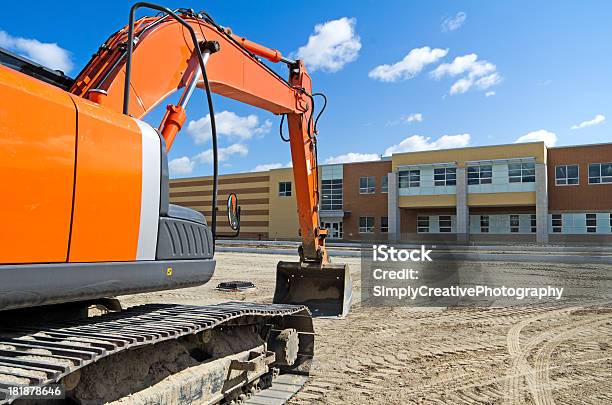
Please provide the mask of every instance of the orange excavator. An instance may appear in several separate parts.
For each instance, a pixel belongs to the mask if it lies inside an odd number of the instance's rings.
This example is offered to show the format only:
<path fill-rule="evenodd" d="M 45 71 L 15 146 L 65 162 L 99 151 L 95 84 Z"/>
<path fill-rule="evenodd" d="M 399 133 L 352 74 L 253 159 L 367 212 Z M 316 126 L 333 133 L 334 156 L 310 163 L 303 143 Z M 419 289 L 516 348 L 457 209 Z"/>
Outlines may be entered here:
<path fill-rule="evenodd" d="M 148 2 L 132 6 L 128 25 L 109 37 L 75 79 L 0 49 L 0 176 L 4 190 L 0 206 L 4 216 L 0 244 L 0 405 L 28 395 L 27 387 L 53 387 L 77 403 L 104 403 L 135 392 L 163 379 L 150 375 L 164 356 L 166 363 L 179 364 L 172 352 L 188 356 L 188 365 L 208 366 L 193 390 L 200 403 L 241 402 L 284 376 L 307 375 L 314 355 L 314 333 L 311 316 L 345 317 L 350 307 L 352 285 L 347 265 L 331 264 L 325 248 L 326 231 L 320 227 L 315 102 L 311 80 L 302 61 L 290 60 L 278 51 L 254 43 L 217 24 L 209 14 L 185 9 L 171 10 Z M 273 304 L 234 302 L 201 306 L 151 304 L 122 309 L 115 296 L 203 285 L 209 281 L 215 269 L 215 240 L 225 236 L 217 232 L 218 154 L 212 92 L 287 117 L 301 239 L 298 262 L 279 262 Z M 197 88 L 204 89 L 211 119 L 213 155 L 213 187 L 210 216 L 169 202 L 169 180 L 167 154 L 186 119 L 186 106 Z M 123 380 L 107 381 L 109 363 L 137 361 L 144 374 L 140 380 L 131 374 Z M 175 92 L 182 92 L 178 104 L 169 106 L 157 130 L 141 119 Z M 240 211 L 235 193 L 227 201 L 228 225 L 238 234 L 240 226 Z M 289 74 L 287 81 L 259 59 L 286 64 Z M 135 19 L 139 9 L 155 10 L 159 14 Z M 86 316 L 92 307 L 103 308 L 103 316 Z M 120 379 L 121 365 L 113 373 Z M 94 388 L 105 381 L 107 389 Z"/>

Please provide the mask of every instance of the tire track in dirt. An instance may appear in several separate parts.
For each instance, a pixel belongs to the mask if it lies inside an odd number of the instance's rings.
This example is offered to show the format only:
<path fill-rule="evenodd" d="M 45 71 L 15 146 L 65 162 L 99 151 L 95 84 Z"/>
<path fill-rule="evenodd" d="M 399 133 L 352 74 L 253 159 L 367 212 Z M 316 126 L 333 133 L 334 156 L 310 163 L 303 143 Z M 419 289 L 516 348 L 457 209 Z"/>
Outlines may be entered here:
<path fill-rule="evenodd" d="M 579 337 L 584 338 L 595 334 L 593 329 L 603 325 L 609 325 L 612 321 L 612 315 L 602 320 L 592 320 L 584 322 L 579 326 L 561 333 L 546 342 L 538 352 L 535 358 L 535 369 L 537 385 L 535 391 L 534 401 L 536 404 L 551 405 L 555 403 L 552 394 L 550 377 L 551 361 L 551 357 L 554 350 L 565 341 L 572 338 Z M 604 332 L 608 332 L 607 328 Z"/>
<path fill-rule="evenodd" d="M 524 328 L 533 323 L 553 317 L 565 311 L 566 310 L 558 310 L 553 312 L 543 312 L 517 323 L 511 327 L 507 335 L 507 344 L 508 352 L 511 357 L 511 364 L 506 385 L 506 392 L 505 403 L 512 404 L 517 404 L 522 402 L 521 393 L 521 384 L 523 377 L 528 381 L 532 380 L 533 371 L 526 358 L 527 348 L 521 350 L 520 335 Z M 536 340 L 532 340 L 531 344 L 535 344 Z"/>
<path fill-rule="evenodd" d="M 533 401 L 538 405 L 542 401 L 547 402 L 540 394 L 542 384 L 537 375 L 536 368 L 529 364 L 528 359 L 533 349 L 543 343 L 558 342 L 553 348 L 561 343 L 559 336 L 569 333 L 584 331 L 594 324 L 604 323 L 608 320 L 596 320 L 590 319 L 556 326 L 536 335 L 527 341 L 523 349 L 520 344 L 520 334 L 526 327 L 535 323 L 554 319 L 563 316 L 567 317 L 571 312 L 582 309 L 578 307 L 572 307 L 548 312 L 522 321 L 512 327 L 508 333 L 508 351 L 512 359 L 512 363 L 508 375 L 505 402 L 513 404 L 525 402 L 521 396 L 522 392 L 521 385 L 524 378 Z"/>

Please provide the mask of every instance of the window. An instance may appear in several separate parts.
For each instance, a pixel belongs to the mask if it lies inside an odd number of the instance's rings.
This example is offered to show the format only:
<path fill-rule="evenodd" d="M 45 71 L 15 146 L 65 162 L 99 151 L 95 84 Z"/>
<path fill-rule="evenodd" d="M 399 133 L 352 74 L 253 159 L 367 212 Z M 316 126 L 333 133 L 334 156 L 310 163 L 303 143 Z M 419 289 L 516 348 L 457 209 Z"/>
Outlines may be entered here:
<path fill-rule="evenodd" d="M 487 215 L 482 215 L 484 216 L 480 216 L 480 232 L 483 233 L 488 233 L 489 231 L 489 216 Z"/>
<path fill-rule="evenodd" d="M 279 196 L 284 197 L 291 196 L 291 182 L 279 182 Z"/>
<path fill-rule="evenodd" d="M 531 162 L 532 163 L 514 163 L 508 164 L 508 170 L 509 182 L 511 183 L 524 182 L 522 183 L 531 182 L 535 182 L 535 163 Z"/>
<path fill-rule="evenodd" d="M 480 165 L 478 166 L 469 166 L 467 169 L 468 185 L 491 184 L 492 182 L 492 165 Z"/>
<path fill-rule="evenodd" d="M 519 215 L 513 214 L 511 215 L 510 216 L 510 232 L 513 233 L 518 233 L 519 231 Z"/>
<path fill-rule="evenodd" d="M 399 187 L 401 188 L 420 187 L 420 169 L 410 169 L 408 170 L 403 170 L 399 171 Z"/>
<path fill-rule="evenodd" d="M 429 216 L 418 216 L 417 219 L 417 232 L 420 233 L 428 233 L 430 224 L 429 223 Z"/>
<path fill-rule="evenodd" d="M 562 231 L 562 215 L 560 214 L 552 214 L 552 228 L 554 233 L 561 233 Z"/>
<path fill-rule="evenodd" d="M 439 216 L 439 232 L 444 233 L 449 233 L 452 231 L 451 227 L 451 216 Z"/>
<path fill-rule="evenodd" d="M 612 163 L 594 163 L 589 165 L 589 184 L 612 183 Z"/>
<path fill-rule="evenodd" d="M 343 179 L 333 179 L 331 180 L 322 180 L 322 191 L 321 210 L 343 210 Z"/>
<path fill-rule="evenodd" d="M 560 165 L 556 167 L 555 171 L 556 185 L 579 185 L 579 165 Z"/>
<path fill-rule="evenodd" d="M 537 229 L 537 223 L 536 214 L 531 214 L 530 217 L 530 229 L 531 233 L 536 233 Z"/>
<path fill-rule="evenodd" d="M 388 233 L 388 217 L 381 217 L 380 232 L 383 233 Z"/>
<path fill-rule="evenodd" d="M 360 194 L 371 194 L 375 192 L 375 178 L 373 177 L 360 177 L 360 181 L 359 185 L 360 189 Z"/>
<path fill-rule="evenodd" d="M 388 177 L 389 176 L 385 175 L 381 177 L 381 193 L 388 193 Z"/>
<path fill-rule="evenodd" d="M 374 217 L 360 217 L 359 220 L 359 233 L 373 233 L 374 231 Z"/>
<path fill-rule="evenodd" d="M 610 231 L 612 234 L 612 213 L 609 214 L 610 218 L 609 219 Z"/>
<path fill-rule="evenodd" d="M 594 213 L 587 213 L 586 216 L 586 229 L 587 233 L 596 233 L 597 229 L 597 215 Z"/>
<path fill-rule="evenodd" d="M 452 186 L 456 185 L 456 168 L 444 167 L 446 168 L 434 168 L 434 182 L 435 186 Z"/>

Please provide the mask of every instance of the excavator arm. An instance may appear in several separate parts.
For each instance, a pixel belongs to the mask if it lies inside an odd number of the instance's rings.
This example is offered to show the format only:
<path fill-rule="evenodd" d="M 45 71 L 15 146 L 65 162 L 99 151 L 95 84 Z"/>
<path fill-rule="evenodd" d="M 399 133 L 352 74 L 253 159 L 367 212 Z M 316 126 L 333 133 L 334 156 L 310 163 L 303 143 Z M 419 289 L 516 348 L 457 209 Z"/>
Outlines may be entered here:
<path fill-rule="evenodd" d="M 327 262 L 323 238 L 327 233 L 319 228 L 318 206 L 319 198 L 315 135 L 313 125 L 312 81 L 301 61 L 290 61 L 282 57 L 279 51 L 269 49 L 237 36 L 217 26 L 210 19 L 184 9 L 179 16 L 195 30 L 199 44 L 216 43 L 218 50 L 207 59 L 206 68 L 211 92 L 278 114 L 287 114 L 300 230 L 303 247 L 303 260 L 308 261 Z M 197 87 L 204 88 L 194 47 L 189 38 L 188 29 L 167 14 L 160 17 L 146 17 L 134 22 L 134 43 L 129 88 L 128 114 L 141 119 L 170 95 L 184 88 L 187 92 L 195 78 Z M 92 100 L 105 107 L 119 112 L 123 110 L 125 80 L 128 51 L 127 42 L 129 26 L 111 35 L 77 77 L 70 91 L 74 94 Z M 168 106 L 168 111 L 160 127 L 164 134 L 169 148 L 185 120 L 184 106 Z M 276 62 L 285 61 L 289 68 L 289 81 L 284 80 L 258 59 L 255 54 Z M 168 131 L 173 127 L 177 131 Z"/>
<path fill-rule="evenodd" d="M 325 245 L 326 230 L 320 228 L 319 211 L 319 182 L 317 159 L 317 142 L 314 124 L 314 100 L 312 94 L 312 81 L 302 62 L 290 60 L 277 51 L 252 42 L 218 25 L 208 14 L 184 9 L 173 11 L 148 3 L 137 3 L 132 7 L 130 24 L 111 36 L 102 46 L 76 78 L 69 92 L 95 102 L 104 107 L 139 118 L 144 117 L 170 95 L 182 89 L 183 93 L 178 105 L 168 105 L 166 114 L 159 127 L 169 149 L 185 121 L 185 107 L 196 87 L 278 114 L 287 116 L 301 241 L 299 263 L 283 262 L 278 264 L 275 302 L 307 304 L 317 315 L 346 315 L 351 299 L 351 283 L 347 265 L 330 265 Z M 285 63 L 289 70 L 288 81 L 281 77 L 257 57 L 262 57 L 273 63 Z M 140 7 L 152 8 L 162 12 L 157 16 L 134 20 L 135 11 Z M 216 206 L 216 194 L 212 203 Z"/>

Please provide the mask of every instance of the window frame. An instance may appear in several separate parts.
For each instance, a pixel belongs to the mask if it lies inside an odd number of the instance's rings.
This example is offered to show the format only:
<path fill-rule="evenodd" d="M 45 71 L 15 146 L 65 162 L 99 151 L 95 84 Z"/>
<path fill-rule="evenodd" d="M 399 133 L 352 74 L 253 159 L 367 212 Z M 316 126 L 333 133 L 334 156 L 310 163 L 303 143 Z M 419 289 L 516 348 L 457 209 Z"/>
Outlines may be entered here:
<path fill-rule="evenodd" d="M 398 171 L 398 182 L 399 188 L 416 188 L 420 187 L 421 173 L 421 168 L 414 169 L 406 169 Z M 402 175 L 402 173 L 407 173 L 407 175 Z M 415 180 L 413 179 L 413 175 L 417 179 Z M 402 184 L 407 184 L 407 186 L 402 186 Z"/>
<path fill-rule="evenodd" d="M 430 233 L 430 216 L 417 216 L 417 233 Z M 427 222 L 426 223 L 426 225 L 421 225 L 421 221 Z"/>
<path fill-rule="evenodd" d="M 588 168 L 588 185 L 603 185 L 612 184 L 612 175 L 605 175 L 607 176 L 602 175 L 602 166 L 612 166 L 612 162 L 602 162 L 598 163 L 589 163 Z M 599 166 L 599 177 L 591 177 L 591 166 Z M 597 178 L 600 180 L 596 182 L 594 182 L 591 180 Z M 603 180 L 606 179 L 606 181 Z"/>
<path fill-rule="evenodd" d="M 530 229 L 531 233 L 536 233 L 537 231 L 537 215 L 535 214 L 530 214 Z"/>
<path fill-rule="evenodd" d="M 478 164 L 474 165 L 467 166 L 467 179 L 468 185 L 475 185 L 492 184 L 492 180 L 493 166 L 492 164 Z M 490 173 L 490 176 L 484 177 L 481 173 Z M 490 170 L 483 170 L 483 167 L 490 167 Z M 475 175 L 470 178 L 470 174 Z"/>
<path fill-rule="evenodd" d="M 370 216 L 360 216 L 359 219 L 359 234 L 365 234 L 374 233 L 375 222 L 374 217 Z M 366 223 L 365 226 L 362 226 L 362 220 L 365 220 Z M 372 221 L 371 225 L 368 225 L 368 220 Z"/>
<path fill-rule="evenodd" d="M 343 210 L 343 179 L 327 179 L 321 181 L 321 211 L 334 211 Z M 338 189 L 341 192 L 337 193 Z M 327 195 L 329 198 L 325 198 Z"/>
<path fill-rule="evenodd" d="M 562 214 L 551 214 L 551 222 L 552 232 L 555 233 L 562 233 L 563 227 L 563 218 Z M 556 226 L 555 221 L 558 221 Z"/>
<path fill-rule="evenodd" d="M 452 233 L 452 216 L 450 215 L 439 215 L 438 218 L 438 227 L 439 233 Z M 444 220 L 445 224 L 448 220 L 448 225 L 444 225 L 443 227 L 442 223 Z"/>
<path fill-rule="evenodd" d="M 480 215 L 480 221 L 479 219 L 480 225 L 480 233 L 490 233 L 490 216 L 488 215 Z"/>
<path fill-rule="evenodd" d="M 285 182 L 286 181 L 281 181 L 277 184 L 279 184 L 278 191 L 278 196 L 281 197 L 288 197 L 292 196 L 292 183 L 291 181 Z M 281 189 L 284 184 L 284 190 L 281 190 Z M 288 186 L 288 191 L 287 188 L 287 184 Z"/>
<path fill-rule="evenodd" d="M 558 186 L 576 186 L 580 184 L 580 168 L 579 164 L 565 164 L 563 165 L 556 165 L 555 168 L 555 185 Z M 569 177 L 567 172 L 567 168 L 575 166 L 577 169 L 576 183 L 569 183 L 569 179 L 574 179 L 574 177 Z M 564 167 L 565 169 L 565 174 L 566 174 L 565 178 L 560 179 L 565 181 L 565 183 L 561 183 L 559 182 L 560 178 L 558 176 L 557 170 Z"/>
<path fill-rule="evenodd" d="M 382 216 L 384 217 L 380 217 L 380 233 L 388 233 L 388 217 Z"/>
<path fill-rule="evenodd" d="M 433 174 L 434 172 L 434 186 L 439 187 L 456 186 L 456 167 L 450 167 L 446 166 L 444 167 L 434 167 Z M 442 171 L 442 173 L 439 172 Z"/>
<path fill-rule="evenodd" d="M 535 183 L 535 173 L 536 167 L 535 162 L 522 162 L 518 163 L 508 163 L 508 183 Z M 515 172 L 518 170 L 520 175 L 511 175 L 511 172 Z M 520 168 L 511 168 L 511 166 L 515 166 L 520 164 Z M 533 180 L 526 181 L 525 178 L 532 178 Z M 530 172 L 533 171 L 533 174 L 525 174 L 525 172 Z M 519 179 L 515 181 L 512 179 Z M 530 167 L 533 166 L 533 168 Z"/>
<path fill-rule="evenodd" d="M 374 194 L 376 190 L 376 187 L 375 176 L 363 176 L 359 178 L 359 193 L 362 194 Z M 362 180 L 366 180 L 366 183 L 365 187 L 362 187 Z M 370 185 L 370 181 L 372 181 L 372 185 Z"/>
<path fill-rule="evenodd" d="M 597 233 L 597 214 L 595 213 L 585 213 L 585 228 L 587 233 Z M 591 225 L 589 225 L 590 220 L 591 221 Z"/>
<path fill-rule="evenodd" d="M 509 223 L 510 233 L 520 233 L 520 218 L 519 214 L 509 214 Z M 515 221 L 515 225 L 513 225 L 513 221 Z"/>

